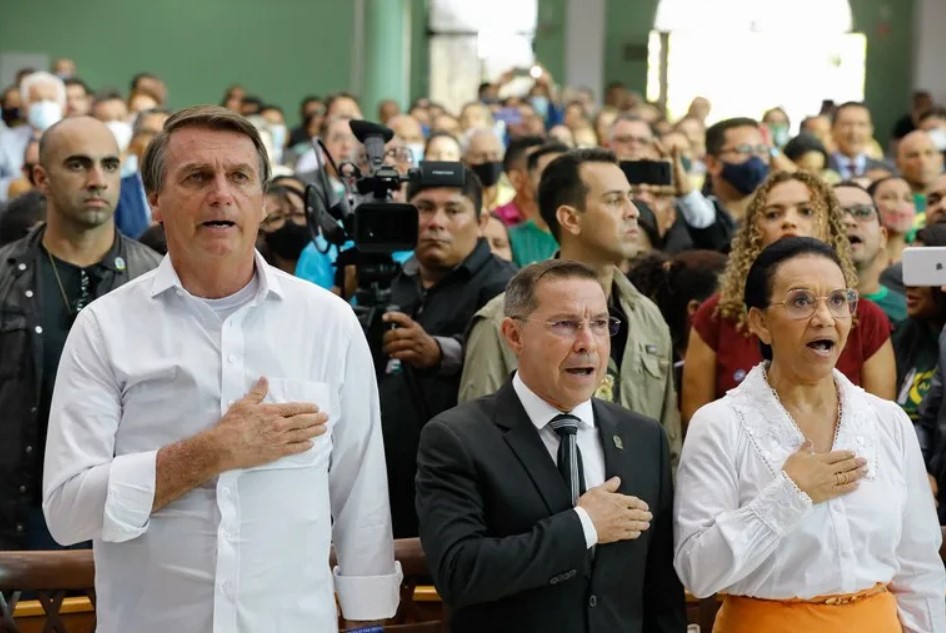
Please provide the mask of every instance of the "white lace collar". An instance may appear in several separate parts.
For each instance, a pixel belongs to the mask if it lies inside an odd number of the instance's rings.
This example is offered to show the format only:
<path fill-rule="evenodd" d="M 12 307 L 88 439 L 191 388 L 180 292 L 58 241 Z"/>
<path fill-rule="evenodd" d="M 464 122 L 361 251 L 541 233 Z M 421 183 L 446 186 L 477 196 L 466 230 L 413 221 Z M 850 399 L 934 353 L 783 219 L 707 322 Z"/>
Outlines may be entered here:
<path fill-rule="evenodd" d="M 726 397 L 730 402 L 751 442 L 773 475 L 778 475 L 785 461 L 804 441 L 802 434 L 776 396 L 766 379 L 765 370 L 767 363 L 763 362 L 753 368 L 738 386 L 727 393 Z M 873 479 L 876 475 L 878 430 L 875 410 L 863 389 L 850 382 L 842 373 L 835 369 L 832 373 L 839 392 L 842 414 L 833 450 L 849 450 L 866 459 L 868 470 L 867 479 Z"/>

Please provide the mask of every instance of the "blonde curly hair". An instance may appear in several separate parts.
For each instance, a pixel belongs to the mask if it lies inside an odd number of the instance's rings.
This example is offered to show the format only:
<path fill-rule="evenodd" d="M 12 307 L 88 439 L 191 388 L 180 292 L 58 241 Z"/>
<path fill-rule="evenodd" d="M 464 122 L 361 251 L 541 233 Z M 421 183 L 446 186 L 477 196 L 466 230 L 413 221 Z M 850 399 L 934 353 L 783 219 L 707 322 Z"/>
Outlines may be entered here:
<path fill-rule="evenodd" d="M 812 205 L 818 219 L 820 235 L 812 236 L 823 240 L 835 250 L 842 264 L 842 270 L 848 287 L 856 289 L 858 280 L 851 256 L 850 244 L 843 223 L 843 211 L 831 187 L 817 176 L 805 171 L 788 172 L 779 171 L 771 174 L 756 191 L 748 206 L 744 220 L 732 240 L 730 258 L 720 282 L 719 301 L 715 313 L 718 318 L 735 321 L 737 330 L 748 336 L 747 315 L 744 303 L 745 282 L 750 267 L 763 248 L 759 219 L 766 206 L 769 194 L 776 185 L 792 181 L 802 182 L 812 194 Z"/>

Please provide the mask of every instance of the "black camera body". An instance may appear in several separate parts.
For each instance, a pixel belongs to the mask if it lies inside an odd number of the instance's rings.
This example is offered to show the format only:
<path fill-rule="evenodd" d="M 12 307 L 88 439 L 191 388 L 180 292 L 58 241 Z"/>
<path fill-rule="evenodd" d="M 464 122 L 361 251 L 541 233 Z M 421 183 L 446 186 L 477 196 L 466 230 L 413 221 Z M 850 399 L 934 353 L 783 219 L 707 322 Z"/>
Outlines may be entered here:
<path fill-rule="evenodd" d="M 343 181 L 347 180 L 346 195 L 335 197 L 325 171 L 321 169 L 321 187 L 309 185 L 306 190 L 306 208 L 307 224 L 314 241 L 320 233 L 327 243 L 342 249 L 335 265 L 340 269 L 354 265 L 358 282 L 354 295 L 354 309 L 368 338 L 377 371 L 382 370 L 385 361 L 381 346 L 383 331 L 381 317 L 391 303 L 391 284 L 402 268 L 392 257 L 393 253 L 414 250 L 418 239 L 418 211 L 412 204 L 393 202 L 392 195 L 406 182 L 417 182 L 427 187 L 438 186 L 462 188 L 465 176 L 462 163 L 424 161 L 403 176 L 392 166 L 384 164 L 385 144 L 393 138 L 393 131 L 383 126 L 365 121 L 351 120 L 350 124 L 352 131 L 365 148 L 367 160 L 365 171 L 350 163 L 344 163 L 335 168 Z"/>

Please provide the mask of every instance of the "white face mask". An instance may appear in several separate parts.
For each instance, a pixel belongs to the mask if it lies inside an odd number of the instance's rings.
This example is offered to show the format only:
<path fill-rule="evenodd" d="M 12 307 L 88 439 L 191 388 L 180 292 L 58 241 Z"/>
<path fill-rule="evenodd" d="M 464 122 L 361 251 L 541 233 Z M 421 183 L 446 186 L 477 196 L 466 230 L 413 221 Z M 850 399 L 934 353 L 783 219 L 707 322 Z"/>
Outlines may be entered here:
<path fill-rule="evenodd" d="M 419 163 L 424 160 L 424 153 L 425 143 L 410 143 L 406 146 L 411 152 L 413 159 L 413 166 L 419 166 Z"/>
<path fill-rule="evenodd" d="M 935 128 L 928 131 L 928 134 L 935 147 L 941 152 L 946 151 L 946 129 L 942 128 Z"/>
<path fill-rule="evenodd" d="M 32 103 L 29 107 L 28 118 L 29 124 L 35 129 L 41 132 L 47 129 L 62 119 L 63 114 L 61 105 L 58 102 L 46 100 Z"/>
<path fill-rule="evenodd" d="M 113 120 L 104 123 L 113 134 L 116 140 L 120 152 L 124 153 L 127 149 L 133 134 L 132 126 L 128 122 L 119 120 Z"/>

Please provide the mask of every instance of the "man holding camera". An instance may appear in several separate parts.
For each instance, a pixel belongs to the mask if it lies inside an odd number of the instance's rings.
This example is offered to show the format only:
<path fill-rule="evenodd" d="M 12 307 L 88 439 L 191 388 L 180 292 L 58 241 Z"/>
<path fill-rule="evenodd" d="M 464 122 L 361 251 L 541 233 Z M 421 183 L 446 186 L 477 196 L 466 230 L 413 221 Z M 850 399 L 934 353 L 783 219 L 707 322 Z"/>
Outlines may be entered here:
<path fill-rule="evenodd" d="M 412 258 L 405 263 L 402 271 L 393 281 L 391 289 L 392 306 L 383 318 L 386 326 L 382 347 L 389 360 L 379 379 L 383 431 L 395 538 L 417 536 L 417 520 L 414 505 L 414 482 L 417 449 L 421 427 L 432 417 L 456 405 L 463 359 L 462 346 L 463 334 L 473 315 L 491 299 L 502 292 L 516 270 L 511 264 L 492 255 L 487 242 L 480 237 L 479 218 L 482 208 L 482 190 L 479 179 L 468 169 L 463 169 L 463 186 L 457 187 L 410 182 L 406 199 L 418 209 L 418 242 Z"/>

